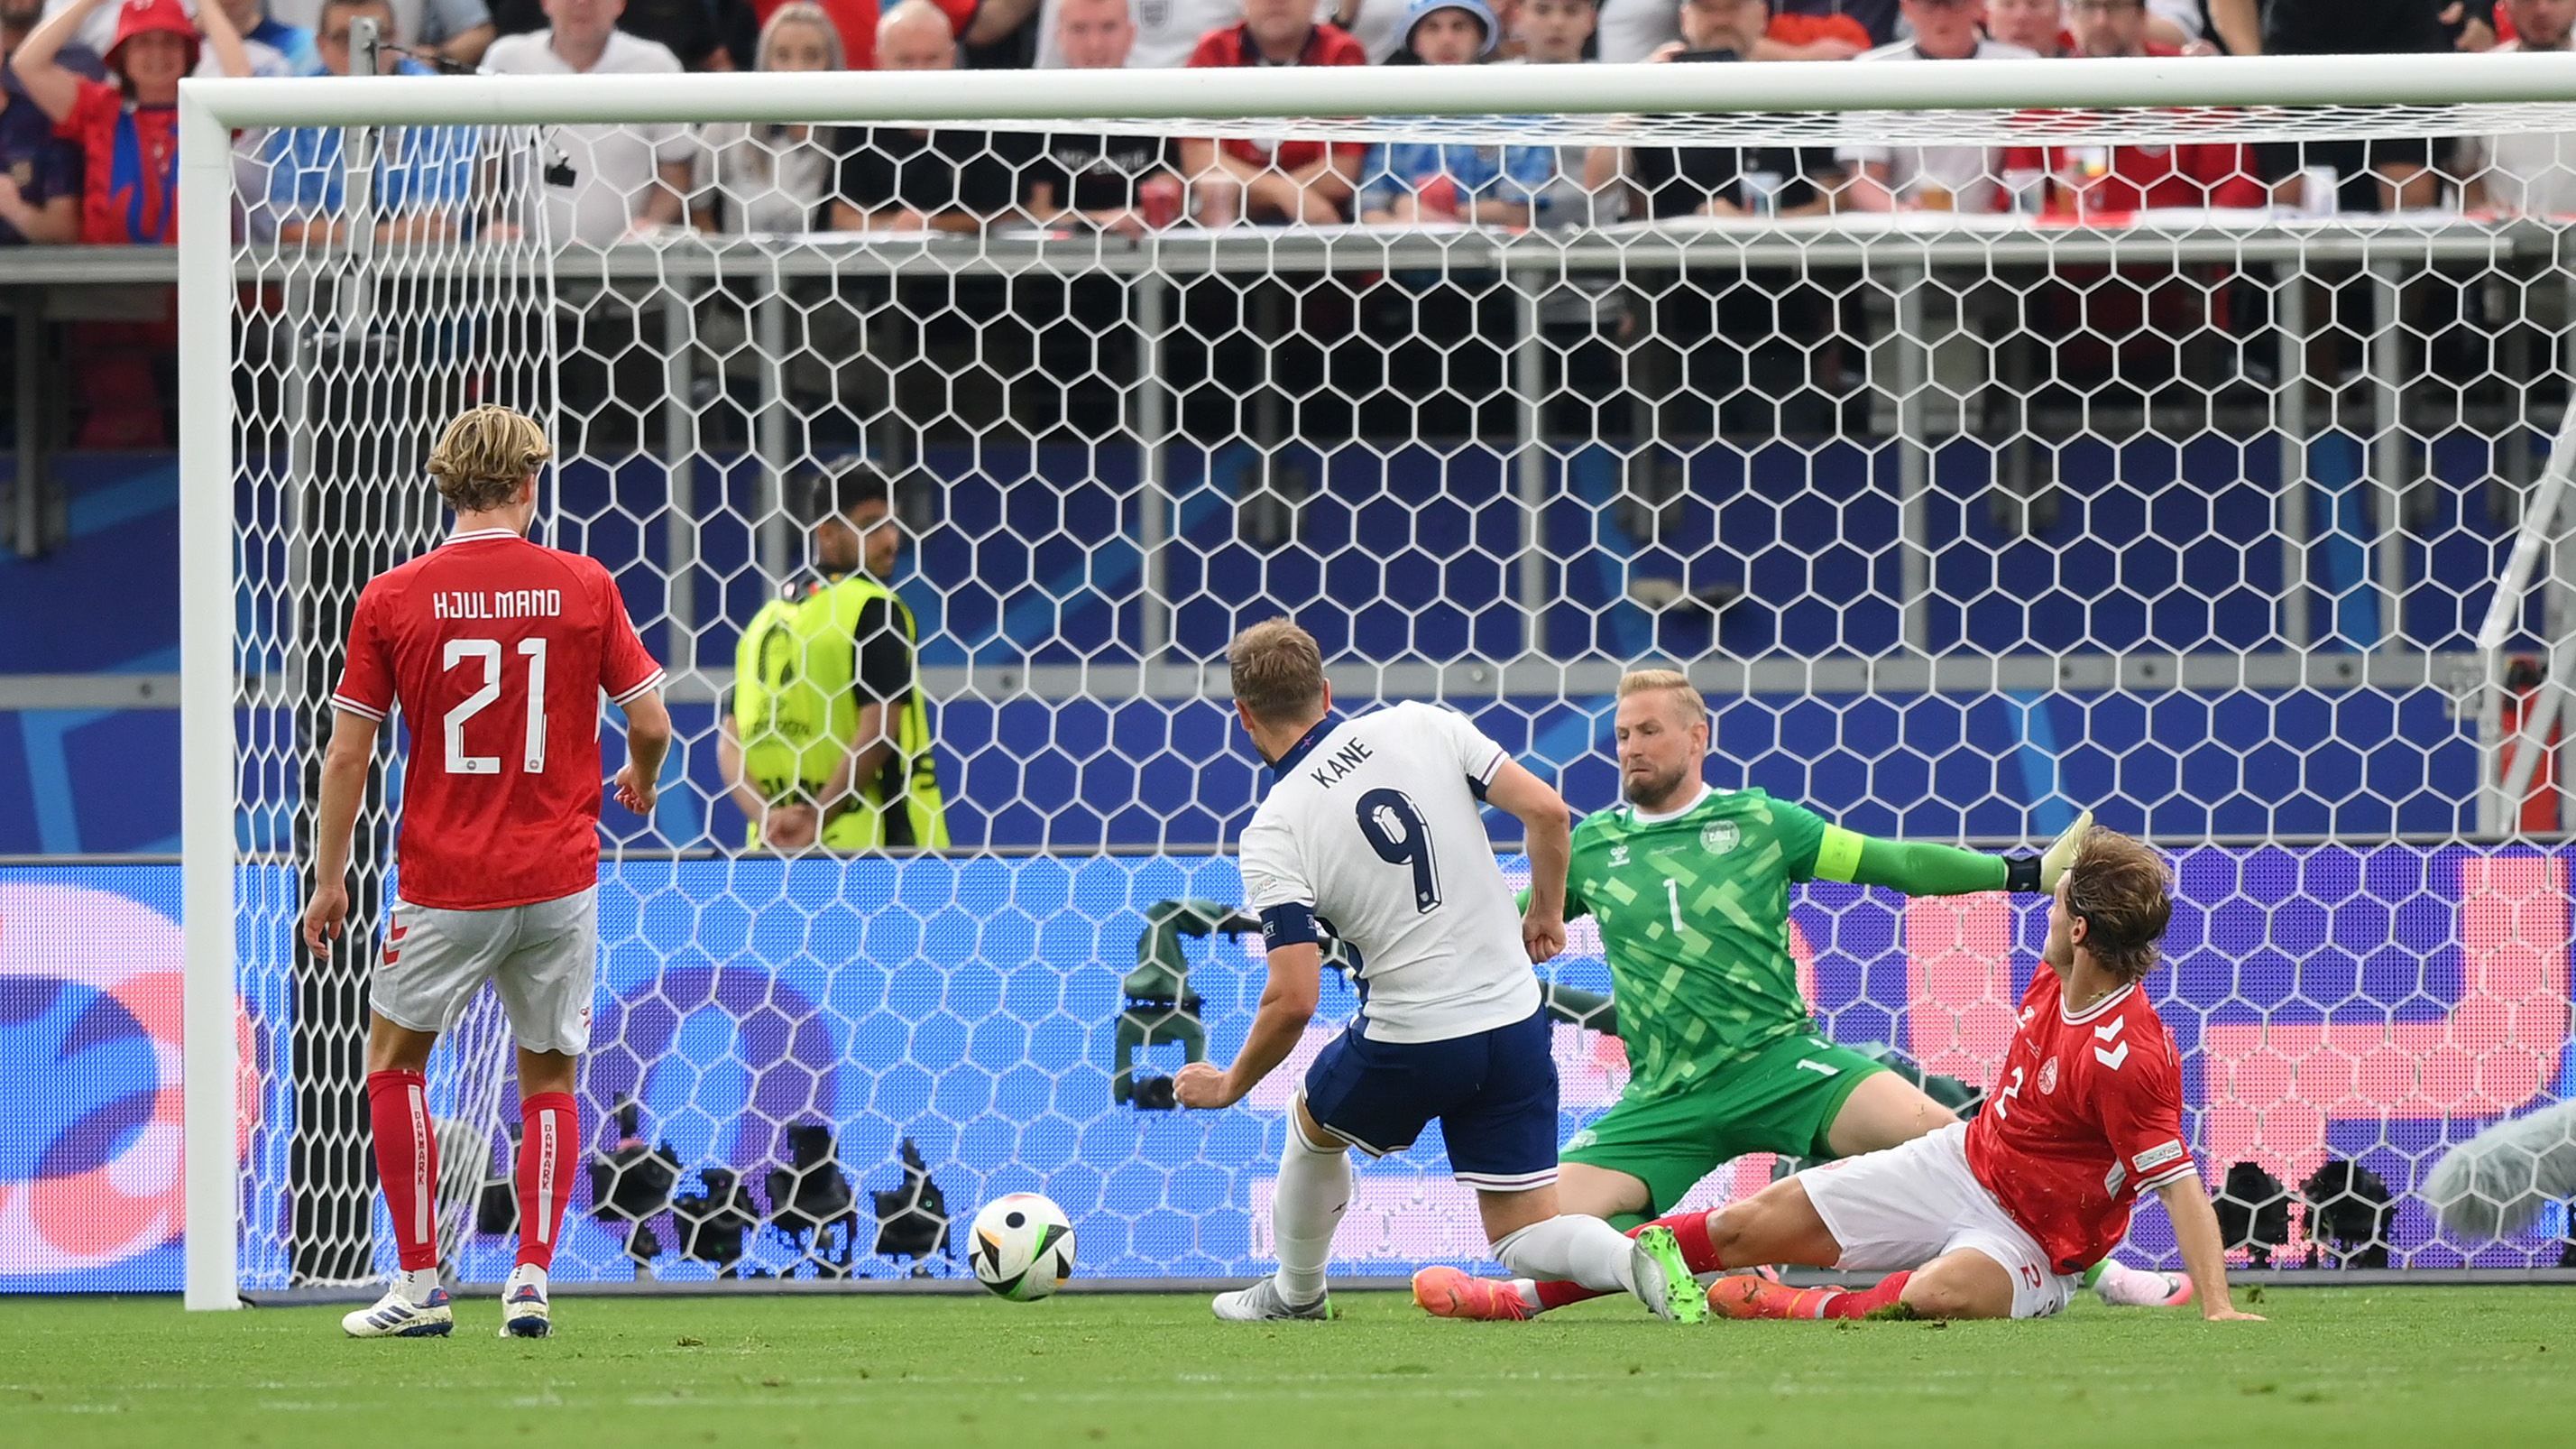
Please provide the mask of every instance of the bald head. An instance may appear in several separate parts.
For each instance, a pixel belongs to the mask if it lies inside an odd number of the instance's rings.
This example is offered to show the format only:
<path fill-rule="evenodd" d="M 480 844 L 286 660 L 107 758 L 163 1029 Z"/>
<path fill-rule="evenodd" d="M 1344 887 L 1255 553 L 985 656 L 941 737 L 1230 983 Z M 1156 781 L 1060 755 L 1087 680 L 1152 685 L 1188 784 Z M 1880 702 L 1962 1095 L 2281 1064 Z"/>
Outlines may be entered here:
<path fill-rule="evenodd" d="M 956 68 L 957 44 L 947 16 L 928 0 L 904 0 L 882 15 L 877 32 L 877 68 L 886 71 L 938 71 Z"/>

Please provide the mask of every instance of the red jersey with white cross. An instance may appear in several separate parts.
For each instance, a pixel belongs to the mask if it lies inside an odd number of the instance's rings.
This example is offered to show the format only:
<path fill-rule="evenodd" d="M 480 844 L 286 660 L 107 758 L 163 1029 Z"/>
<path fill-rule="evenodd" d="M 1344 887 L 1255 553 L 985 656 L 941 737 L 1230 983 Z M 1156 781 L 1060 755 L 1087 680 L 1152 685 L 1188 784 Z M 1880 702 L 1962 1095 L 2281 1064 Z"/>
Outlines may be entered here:
<path fill-rule="evenodd" d="M 1968 1131 L 1965 1150 L 1971 1171 L 2022 1228 L 2047 1251 L 2058 1273 L 2076 1273 L 2103 1259 L 2126 1233 L 2135 1197 L 2195 1172 L 2181 1125 L 2181 1081 L 2178 1054 L 2166 1029 L 2143 992 L 2132 983 L 2077 1014 L 2066 1013 L 2061 979 L 2044 963 L 2022 999 L 2018 1028 L 1996 1084 Z"/>
<path fill-rule="evenodd" d="M 640 641 L 609 572 L 594 559 L 541 547 L 505 530 L 458 534 L 437 548 L 370 581 L 358 600 L 336 707 L 382 722 L 399 706 L 411 731 L 397 854 L 399 897 L 412 904 L 441 909 L 494 909 L 558 899 L 596 885 L 603 778 L 599 742 L 601 692 L 620 706 L 658 687 L 664 673 Z"/>

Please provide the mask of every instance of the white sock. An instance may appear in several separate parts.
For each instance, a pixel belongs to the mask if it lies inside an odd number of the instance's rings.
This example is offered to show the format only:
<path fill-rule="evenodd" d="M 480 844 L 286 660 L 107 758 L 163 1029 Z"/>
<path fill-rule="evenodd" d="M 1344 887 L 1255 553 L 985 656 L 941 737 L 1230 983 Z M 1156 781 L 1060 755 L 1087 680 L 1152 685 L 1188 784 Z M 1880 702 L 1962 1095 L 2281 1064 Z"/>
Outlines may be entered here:
<path fill-rule="evenodd" d="M 1346 1148 L 1317 1149 L 1308 1142 L 1292 1117 L 1272 1202 L 1272 1229 L 1279 1266 L 1275 1279 L 1281 1296 L 1292 1306 L 1303 1306 L 1323 1297 L 1326 1288 L 1325 1273 L 1334 1233 L 1351 1200 L 1352 1174 Z"/>
<path fill-rule="evenodd" d="M 505 1282 L 504 1293 L 514 1291 L 523 1284 L 532 1283 L 542 1295 L 548 1291 L 548 1275 L 546 1269 L 530 1264 L 515 1265 Z"/>
<path fill-rule="evenodd" d="M 440 1287 L 439 1272 L 434 1268 L 428 1269 L 400 1271 L 395 1280 L 395 1288 L 401 1292 L 406 1301 L 416 1306 L 427 1304 L 432 1293 Z"/>
<path fill-rule="evenodd" d="M 1634 1242 L 1602 1219 L 1575 1215 L 1561 1215 L 1513 1232 L 1492 1246 L 1496 1257 L 1515 1275 L 1542 1281 L 1566 1280 L 1599 1290 L 1635 1291 L 1630 1271 Z"/>

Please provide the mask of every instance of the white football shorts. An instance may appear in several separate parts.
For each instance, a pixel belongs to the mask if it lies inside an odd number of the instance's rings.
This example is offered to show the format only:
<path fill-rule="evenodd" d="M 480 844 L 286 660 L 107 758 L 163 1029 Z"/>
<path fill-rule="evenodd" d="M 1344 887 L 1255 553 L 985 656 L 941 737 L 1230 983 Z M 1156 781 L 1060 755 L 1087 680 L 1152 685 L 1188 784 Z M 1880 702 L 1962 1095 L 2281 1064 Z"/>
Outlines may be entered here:
<path fill-rule="evenodd" d="M 416 1031 L 446 1033 L 458 1022 L 475 992 L 488 978 L 501 996 L 518 1045 L 529 1051 L 580 1055 L 589 1044 L 598 937 L 595 887 L 551 901 L 487 910 L 446 910 L 397 900 L 390 915 L 386 943 L 370 988 L 372 1010 L 397 1024 Z"/>
<path fill-rule="evenodd" d="M 1839 1269 L 1885 1271 L 1912 1270 L 1956 1249 L 1972 1249 L 1998 1262 L 2014 1282 L 2013 1318 L 2032 1318 L 2056 1315 L 2068 1305 L 2081 1279 L 2053 1272 L 2047 1252 L 2010 1216 L 1972 1173 L 1965 1154 L 1966 1124 L 1956 1124 L 1890 1149 L 1808 1168 L 1796 1176 L 1843 1251 Z"/>

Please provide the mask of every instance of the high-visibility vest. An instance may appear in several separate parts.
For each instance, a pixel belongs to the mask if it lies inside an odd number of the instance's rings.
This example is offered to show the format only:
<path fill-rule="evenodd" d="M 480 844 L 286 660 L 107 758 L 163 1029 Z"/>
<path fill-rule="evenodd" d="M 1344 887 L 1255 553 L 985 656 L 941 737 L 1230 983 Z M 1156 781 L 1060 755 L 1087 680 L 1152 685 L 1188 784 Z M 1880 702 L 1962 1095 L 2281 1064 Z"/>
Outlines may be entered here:
<path fill-rule="evenodd" d="M 821 792 L 856 738 L 860 701 L 857 694 L 858 622 L 867 605 L 882 598 L 917 659 L 917 626 L 913 614 L 894 591 L 862 573 L 797 585 L 762 608 L 738 641 L 733 716 L 743 749 L 745 777 L 764 798 L 774 803 Z M 950 843 L 932 751 L 927 709 L 916 675 L 903 697 L 889 704 L 894 745 L 882 768 L 854 784 L 858 802 L 825 822 L 818 841 L 826 849 L 852 851 L 907 847 L 946 848 Z M 747 834 L 750 848 L 764 847 L 757 820 Z"/>

